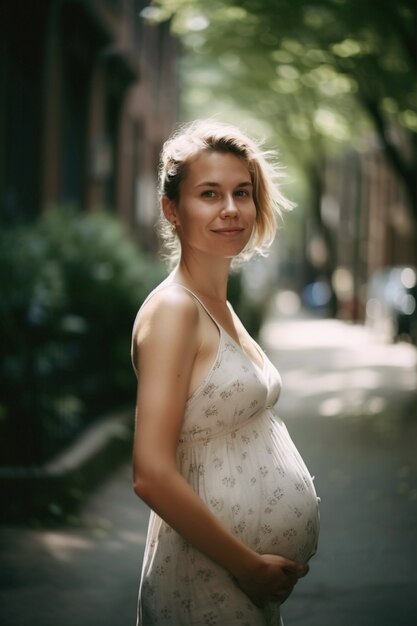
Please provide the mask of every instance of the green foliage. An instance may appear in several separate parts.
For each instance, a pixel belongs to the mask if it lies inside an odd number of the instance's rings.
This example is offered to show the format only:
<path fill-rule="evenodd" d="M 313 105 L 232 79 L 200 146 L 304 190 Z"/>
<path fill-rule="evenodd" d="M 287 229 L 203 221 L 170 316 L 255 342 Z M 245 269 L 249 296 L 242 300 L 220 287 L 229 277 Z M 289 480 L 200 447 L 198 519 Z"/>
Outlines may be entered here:
<path fill-rule="evenodd" d="M 0 455 L 8 462 L 40 462 L 65 443 L 100 413 L 133 399 L 135 383 L 129 356 L 131 330 L 136 312 L 146 295 L 163 276 L 164 271 L 160 265 L 140 254 L 116 219 L 104 213 L 85 215 L 57 209 L 49 212 L 35 224 L 11 228 L 0 234 L 0 279 L 1 289 L 0 312 L 0 376 L 2 383 L 0 394 Z"/>
<path fill-rule="evenodd" d="M 415 28 L 416 5 L 408 0 L 351 0 L 248 0 L 243 3 L 236 0 L 155 0 L 146 15 L 149 19 L 173 18 L 173 28 L 190 54 L 184 58 L 185 117 L 199 117 L 220 112 L 229 120 L 245 117 L 240 111 L 260 120 L 259 126 L 274 144 L 285 150 L 285 163 L 290 160 L 309 176 L 312 169 L 319 170 L 325 156 L 349 143 L 359 145 L 372 128 L 408 192 L 413 210 L 415 195 L 414 174 L 417 162 L 417 96 L 415 88 L 416 52 Z"/>

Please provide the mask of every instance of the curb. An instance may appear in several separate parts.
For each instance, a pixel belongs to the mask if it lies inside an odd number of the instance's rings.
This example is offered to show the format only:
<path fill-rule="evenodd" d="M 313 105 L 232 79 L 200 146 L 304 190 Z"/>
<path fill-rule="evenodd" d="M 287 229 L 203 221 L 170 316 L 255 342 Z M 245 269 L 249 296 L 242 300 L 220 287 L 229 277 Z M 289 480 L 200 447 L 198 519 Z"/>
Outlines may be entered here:
<path fill-rule="evenodd" d="M 48 518 L 61 521 L 66 516 L 76 511 L 90 491 L 123 461 L 131 453 L 133 426 L 132 409 L 107 416 L 89 427 L 76 441 L 46 464 L 41 466 L 19 467 L 0 467 L 0 492 L 3 505 L 0 509 L 0 522 L 25 522 Z"/>

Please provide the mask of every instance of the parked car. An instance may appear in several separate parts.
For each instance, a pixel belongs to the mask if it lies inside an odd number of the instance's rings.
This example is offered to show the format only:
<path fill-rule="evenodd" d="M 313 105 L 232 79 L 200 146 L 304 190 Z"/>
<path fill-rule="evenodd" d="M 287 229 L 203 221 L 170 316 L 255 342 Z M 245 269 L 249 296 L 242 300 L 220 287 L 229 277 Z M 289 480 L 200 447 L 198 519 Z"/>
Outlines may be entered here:
<path fill-rule="evenodd" d="M 366 306 L 366 323 L 384 338 L 390 341 L 405 339 L 417 344 L 417 268 L 410 266 L 396 266 L 385 268 L 376 272 L 368 282 L 368 296 Z"/>

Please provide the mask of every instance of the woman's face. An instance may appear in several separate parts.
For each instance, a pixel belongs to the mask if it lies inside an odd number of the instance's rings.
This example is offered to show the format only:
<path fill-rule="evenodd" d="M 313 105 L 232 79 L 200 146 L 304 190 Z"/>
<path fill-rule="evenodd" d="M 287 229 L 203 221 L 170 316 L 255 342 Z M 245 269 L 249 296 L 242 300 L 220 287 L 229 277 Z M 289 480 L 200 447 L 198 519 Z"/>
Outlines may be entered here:
<path fill-rule="evenodd" d="M 234 257 L 242 251 L 250 239 L 256 219 L 256 209 L 253 197 L 253 190 L 251 178 L 247 165 L 244 160 L 230 153 L 214 152 L 203 152 L 188 165 L 186 178 L 181 182 L 179 202 L 173 209 L 183 252 L 188 248 L 213 255 L 225 257 Z"/>

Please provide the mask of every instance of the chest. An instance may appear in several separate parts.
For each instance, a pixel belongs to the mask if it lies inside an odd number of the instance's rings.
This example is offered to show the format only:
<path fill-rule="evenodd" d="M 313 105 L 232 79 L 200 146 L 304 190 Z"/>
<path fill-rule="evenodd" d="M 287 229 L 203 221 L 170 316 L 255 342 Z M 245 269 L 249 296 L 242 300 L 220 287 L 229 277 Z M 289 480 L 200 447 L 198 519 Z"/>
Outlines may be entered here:
<path fill-rule="evenodd" d="M 268 361 L 262 369 L 257 367 L 235 342 L 226 335 L 225 331 L 221 331 L 220 344 L 218 354 L 204 380 L 188 401 L 184 424 L 186 429 L 196 426 L 207 430 L 207 435 L 211 435 L 213 431 L 227 426 L 236 425 L 248 419 L 254 414 L 275 403 L 278 397 L 280 386 L 279 374 Z"/>

